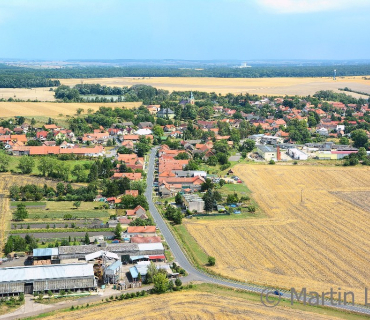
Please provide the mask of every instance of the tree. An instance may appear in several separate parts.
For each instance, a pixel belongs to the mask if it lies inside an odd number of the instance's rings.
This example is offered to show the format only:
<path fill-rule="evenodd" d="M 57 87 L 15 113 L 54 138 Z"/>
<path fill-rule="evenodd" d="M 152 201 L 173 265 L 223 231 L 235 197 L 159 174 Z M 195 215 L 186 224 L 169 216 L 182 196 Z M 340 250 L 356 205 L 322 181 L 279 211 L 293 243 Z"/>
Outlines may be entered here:
<path fill-rule="evenodd" d="M 341 137 L 339 141 L 340 144 L 343 145 L 349 145 L 349 139 L 346 137 Z"/>
<path fill-rule="evenodd" d="M 176 204 L 181 205 L 182 203 L 182 197 L 180 193 L 181 192 L 178 192 L 175 197 L 175 200 Z"/>
<path fill-rule="evenodd" d="M 58 196 L 60 196 L 64 195 L 65 191 L 65 187 L 63 183 L 58 183 L 56 189 Z"/>
<path fill-rule="evenodd" d="M 155 135 L 159 137 L 162 137 L 164 134 L 163 128 L 161 126 L 157 125 L 155 125 L 152 130 L 154 134 Z"/>
<path fill-rule="evenodd" d="M 181 210 L 178 209 L 178 211 L 177 209 L 173 216 L 173 221 L 174 223 L 179 225 L 180 224 L 182 223 L 183 214 L 182 214 Z"/>
<path fill-rule="evenodd" d="M 182 282 L 180 278 L 178 278 L 175 280 L 175 284 L 177 287 L 181 287 L 182 286 Z"/>
<path fill-rule="evenodd" d="M 227 197 L 226 203 L 227 202 L 229 204 L 237 203 L 239 200 L 238 196 L 235 192 L 234 194 L 229 194 Z"/>
<path fill-rule="evenodd" d="M 228 155 L 229 146 L 228 145 L 226 140 L 219 140 L 214 143 L 214 147 L 213 148 L 217 151 L 215 152 L 220 153 Z"/>
<path fill-rule="evenodd" d="M 186 152 L 180 152 L 176 157 L 175 155 L 174 159 L 179 160 L 186 160 L 190 158 L 189 154 Z"/>
<path fill-rule="evenodd" d="M 193 160 L 190 160 L 186 166 L 185 165 L 184 171 L 194 171 L 199 169 L 199 166 L 197 162 Z"/>
<path fill-rule="evenodd" d="M 212 189 L 214 188 L 214 184 L 211 179 L 207 178 L 206 179 L 204 183 L 202 183 L 201 187 L 201 191 L 208 191 L 206 190 Z"/>
<path fill-rule="evenodd" d="M 73 204 L 74 208 L 75 206 L 77 210 L 81 205 L 81 201 L 75 201 Z"/>
<path fill-rule="evenodd" d="M 216 262 L 215 257 L 209 256 L 208 259 L 208 265 L 210 266 L 214 266 Z"/>
<path fill-rule="evenodd" d="M 157 273 L 153 278 L 154 287 L 153 288 L 155 292 L 160 294 L 166 292 L 168 288 L 168 281 L 167 276 L 163 273 Z"/>
<path fill-rule="evenodd" d="M 368 138 L 365 130 L 361 129 L 358 129 L 351 132 L 351 138 L 354 142 L 354 147 L 361 148 L 359 147 L 363 147 L 367 148 L 368 146 Z"/>
<path fill-rule="evenodd" d="M 214 191 L 213 194 L 214 201 L 218 202 L 222 201 L 222 196 L 220 192 L 218 191 Z"/>
<path fill-rule="evenodd" d="M 78 164 L 76 164 L 73 169 L 72 172 L 73 175 L 76 176 L 76 181 L 79 182 L 85 182 L 83 181 L 87 179 L 86 178 L 84 172 L 84 167 L 82 165 Z"/>
<path fill-rule="evenodd" d="M 28 212 L 25 205 L 21 203 L 17 205 L 17 208 L 13 215 L 14 215 L 14 220 L 18 221 L 22 221 L 28 217 Z"/>
<path fill-rule="evenodd" d="M 204 207 L 205 211 L 209 212 L 213 210 L 214 204 L 214 200 L 212 192 L 211 188 L 210 190 L 209 188 L 203 197 L 204 203 Z"/>
<path fill-rule="evenodd" d="M 211 166 L 216 166 L 218 162 L 218 160 L 216 156 L 210 156 L 207 161 L 207 164 Z"/>
<path fill-rule="evenodd" d="M 84 242 L 86 244 L 90 244 L 89 234 L 87 232 L 85 233 Z"/>
<path fill-rule="evenodd" d="M 33 158 L 28 156 L 22 156 L 19 161 L 18 167 L 16 168 L 20 169 L 23 174 L 30 174 L 34 168 L 35 162 Z"/>
<path fill-rule="evenodd" d="M 15 199 L 13 200 L 18 200 L 19 198 L 20 189 L 18 185 L 12 185 L 9 190 L 10 196 L 10 198 Z"/>
<path fill-rule="evenodd" d="M 114 232 L 115 236 L 116 239 L 121 240 L 122 238 L 122 227 L 120 223 L 117 223 L 116 227 Z"/>
<path fill-rule="evenodd" d="M 10 156 L 4 153 L 5 152 L 0 152 L 0 172 L 4 172 L 8 171 L 8 167 L 10 160 Z"/>
<path fill-rule="evenodd" d="M 243 143 L 243 144 L 240 149 L 240 151 L 242 151 L 251 152 L 255 147 L 255 141 L 250 139 L 246 139 Z"/>
<path fill-rule="evenodd" d="M 154 282 L 154 276 L 158 274 L 158 270 L 155 264 L 151 261 L 149 265 L 148 264 L 146 279 L 146 283 L 149 284 L 153 282 Z"/>

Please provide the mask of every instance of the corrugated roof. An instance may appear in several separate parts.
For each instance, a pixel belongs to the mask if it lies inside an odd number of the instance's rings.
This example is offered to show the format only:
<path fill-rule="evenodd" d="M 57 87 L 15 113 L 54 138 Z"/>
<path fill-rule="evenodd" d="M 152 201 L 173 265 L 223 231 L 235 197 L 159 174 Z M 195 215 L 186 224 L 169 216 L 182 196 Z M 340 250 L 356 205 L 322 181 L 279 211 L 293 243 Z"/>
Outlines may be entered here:
<path fill-rule="evenodd" d="M 94 276 L 93 268 L 93 264 L 67 264 L 63 265 L 52 265 L 30 266 L 18 267 L 0 268 L 0 282 L 32 281 L 50 279 L 72 278 L 81 277 L 85 277 Z"/>
<path fill-rule="evenodd" d="M 107 267 L 107 270 L 111 270 L 114 271 L 118 269 L 122 266 L 122 262 L 118 260 L 119 261 L 115 261 L 114 263 Z"/>
<path fill-rule="evenodd" d="M 33 249 L 33 256 L 36 257 L 53 256 L 57 256 L 59 252 L 58 248 L 36 248 L 38 249 Z"/>
<path fill-rule="evenodd" d="M 162 243 L 139 243 L 138 246 L 140 251 L 160 250 L 164 250 Z"/>

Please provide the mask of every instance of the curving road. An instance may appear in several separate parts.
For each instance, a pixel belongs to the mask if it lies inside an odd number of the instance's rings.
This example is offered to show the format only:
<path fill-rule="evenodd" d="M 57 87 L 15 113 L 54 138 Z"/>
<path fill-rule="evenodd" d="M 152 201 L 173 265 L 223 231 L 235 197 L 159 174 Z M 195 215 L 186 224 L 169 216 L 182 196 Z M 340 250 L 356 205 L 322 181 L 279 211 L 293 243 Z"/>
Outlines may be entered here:
<path fill-rule="evenodd" d="M 149 209 L 158 228 L 159 228 L 179 265 L 187 271 L 190 276 L 186 277 L 190 280 L 197 280 L 209 283 L 212 283 L 237 289 L 245 290 L 250 292 L 261 293 L 266 290 L 266 288 L 257 286 L 252 284 L 243 284 L 214 277 L 197 269 L 191 264 L 182 250 L 160 214 L 154 204 L 152 200 L 156 152 L 158 148 L 153 148 L 150 153 L 147 176 L 147 188 L 145 194 L 149 204 Z M 370 317 L 370 308 L 359 305 L 333 306 L 329 300 L 325 300 L 324 305 L 328 307 L 339 309 L 345 311 L 354 312 L 369 315 Z M 291 299 L 291 292 L 289 291 L 282 292 L 282 297 L 289 300 Z"/>

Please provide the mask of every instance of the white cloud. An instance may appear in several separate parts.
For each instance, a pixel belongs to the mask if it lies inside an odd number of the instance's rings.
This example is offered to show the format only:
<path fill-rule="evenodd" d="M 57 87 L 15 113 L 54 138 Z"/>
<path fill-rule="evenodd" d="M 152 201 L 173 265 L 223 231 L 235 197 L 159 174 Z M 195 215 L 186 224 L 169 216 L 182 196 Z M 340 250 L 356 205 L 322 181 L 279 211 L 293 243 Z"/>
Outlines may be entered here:
<path fill-rule="evenodd" d="M 275 13 L 305 13 L 325 11 L 336 10 L 341 10 L 349 8 L 366 6 L 370 6 L 370 1 L 368 0 L 308 0 L 256 0 L 258 4 L 266 9 Z"/>

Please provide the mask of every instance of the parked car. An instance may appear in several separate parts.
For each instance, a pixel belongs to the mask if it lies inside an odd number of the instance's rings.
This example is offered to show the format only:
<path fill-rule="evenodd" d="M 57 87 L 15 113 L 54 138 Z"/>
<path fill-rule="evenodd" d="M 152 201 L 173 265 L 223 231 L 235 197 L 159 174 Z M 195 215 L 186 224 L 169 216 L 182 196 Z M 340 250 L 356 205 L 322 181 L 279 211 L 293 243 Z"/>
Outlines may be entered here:
<path fill-rule="evenodd" d="M 283 294 L 283 293 L 277 290 L 275 290 L 274 293 L 275 295 L 282 296 Z"/>

